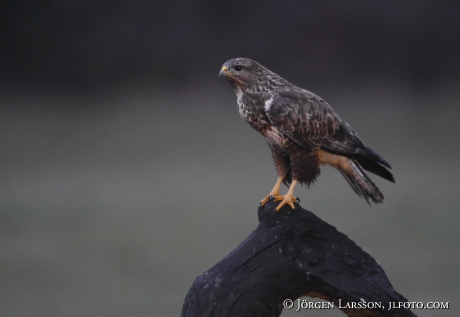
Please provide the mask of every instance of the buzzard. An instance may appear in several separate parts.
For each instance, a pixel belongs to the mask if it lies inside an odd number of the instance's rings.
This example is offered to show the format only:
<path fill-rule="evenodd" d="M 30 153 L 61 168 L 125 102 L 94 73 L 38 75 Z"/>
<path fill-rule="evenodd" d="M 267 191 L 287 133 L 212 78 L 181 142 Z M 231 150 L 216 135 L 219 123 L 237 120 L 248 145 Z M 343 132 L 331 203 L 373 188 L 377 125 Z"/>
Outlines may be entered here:
<path fill-rule="evenodd" d="M 281 202 L 275 210 L 279 211 L 286 203 L 293 209 L 297 198 L 293 196 L 296 183 L 311 185 L 320 174 L 320 166 L 328 164 L 337 169 L 343 176 L 358 196 L 363 197 L 367 202 L 382 203 L 385 198 L 378 188 L 364 172 L 366 170 L 394 183 L 394 177 L 387 168 L 391 168 L 387 161 L 364 143 L 353 129 L 320 97 L 304 89 L 297 87 L 253 60 L 246 58 L 235 58 L 224 63 L 219 75 L 227 79 L 236 91 L 238 109 L 242 119 L 265 138 L 271 151 L 278 176 L 277 182 L 269 194 L 261 202 L 262 206 L 271 198 Z M 279 193 L 281 182 L 290 187 L 287 194 L 282 197 Z"/>

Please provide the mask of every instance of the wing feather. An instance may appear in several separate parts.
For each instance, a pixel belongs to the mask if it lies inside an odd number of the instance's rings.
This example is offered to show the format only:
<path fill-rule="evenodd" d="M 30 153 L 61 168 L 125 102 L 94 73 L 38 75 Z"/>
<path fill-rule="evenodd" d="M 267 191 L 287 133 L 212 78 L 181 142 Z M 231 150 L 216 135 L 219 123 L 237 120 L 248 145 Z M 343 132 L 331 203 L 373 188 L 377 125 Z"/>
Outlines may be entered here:
<path fill-rule="evenodd" d="M 279 96 L 272 101 L 270 108 L 266 110 L 267 115 L 272 124 L 278 128 L 282 133 L 301 146 L 309 150 L 320 149 L 324 149 L 333 153 L 357 159 L 369 159 L 385 166 L 390 167 L 389 163 L 374 151 L 363 143 L 356 132 L 350 126 L 350 125 L 337 115 L 333 109 L 322 99 L 318 96 L 312 93 L 297 87 L 291 87 L 290 89 L 279 92 Z"/>

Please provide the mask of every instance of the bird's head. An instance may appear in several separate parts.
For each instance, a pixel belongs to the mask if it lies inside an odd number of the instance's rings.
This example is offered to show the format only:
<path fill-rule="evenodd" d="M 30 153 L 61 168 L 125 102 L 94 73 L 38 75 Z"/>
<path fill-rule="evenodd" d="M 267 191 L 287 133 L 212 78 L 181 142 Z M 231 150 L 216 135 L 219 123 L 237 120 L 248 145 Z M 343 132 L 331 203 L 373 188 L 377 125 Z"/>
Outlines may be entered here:
<path fill-rule="evenodd" d="M 249 90 L 256 90 L 260 92 L 263 92 L 267 90 L 269 85 L 273 88 L 287 83 L 288 82 L 255 61 L 248 58 L 235 58 L 224 63 L 219 73 L 219 77 L 223 77 L 229 81 L 235 90 L 243 92 Z"/>
<path fill-rule="evenodd" d="M 219 77 L 223 77 L 229 81 L 235 89 L 239 89 L 244 91 L 258 84 L 265 77 L 264 74 L 268 70 L 258 63 L 257 62 L 247 58 L 236 58 L 228 61 L 224 63 L 219 73 Z"/>

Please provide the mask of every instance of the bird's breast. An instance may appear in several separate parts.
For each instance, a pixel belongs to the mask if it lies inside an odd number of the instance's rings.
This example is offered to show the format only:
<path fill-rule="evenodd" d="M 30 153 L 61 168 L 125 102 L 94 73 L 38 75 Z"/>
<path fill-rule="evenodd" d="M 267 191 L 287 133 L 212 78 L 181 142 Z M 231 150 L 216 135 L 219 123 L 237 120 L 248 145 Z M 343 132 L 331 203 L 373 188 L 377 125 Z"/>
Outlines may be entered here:
<path fill-rule="evenodd" d="M 284 146 L 288 140 L 288 138 L 283 134 L 275 127 L 273 126 L 269 126 L 263 133 L 263 135 L 267 141 L 268 142 L 273 145 L 275 145 L 279 147 L 284 147 Z"/>
<path fill-rule="evenodd" d="M 240 115 L 244 121 L 248 123 L 252 128 L 262 135 L 271 143 L 276 144 L 280 143 L 282 134 L 274 127 L 268 118 L 264 109 L 264 102 L 259 98 L 250 98 L 253 96 L 249 95 L 249 96 L 241 94 L 242 95 L 237 94 L 237 102 L 238 108 Z"/>

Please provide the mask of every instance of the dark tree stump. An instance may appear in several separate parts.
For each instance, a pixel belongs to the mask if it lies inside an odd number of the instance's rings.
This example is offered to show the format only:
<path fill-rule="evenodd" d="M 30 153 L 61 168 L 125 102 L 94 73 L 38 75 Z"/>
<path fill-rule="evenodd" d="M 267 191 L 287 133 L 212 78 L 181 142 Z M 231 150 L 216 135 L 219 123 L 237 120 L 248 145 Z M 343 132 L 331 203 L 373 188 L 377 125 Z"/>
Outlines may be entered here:
<path fill-rule="evenodd" d="M 416 316 L 409 309 L 388 309 L 390 302 L 407 302 L 405 298 L 394 290 L 384 271 L 376 261 L 345 235 L 337 231 L 336 228 L 323 221 L 309 211 L 302 209 L 297 203 L 295 211 L 286 206 L 277 213 L 274 208 L 279 204 L 271 200 L 258 210 L 259 226 L 233 251 L 213 267 L 196 278 L 185 299 L 182 312 L 182 317 L 262 316 L 267 317 L 280 315 L 283 309 L 283 300 L 294 299 L 304 296 L 321 298 L 332 302 L 348 316 Z M 384 309 L 353 308 L 352 304 L 381 303 Z M 296 304 L 293 309 L 298 309 Z"/>

